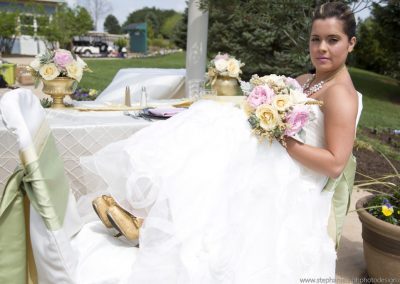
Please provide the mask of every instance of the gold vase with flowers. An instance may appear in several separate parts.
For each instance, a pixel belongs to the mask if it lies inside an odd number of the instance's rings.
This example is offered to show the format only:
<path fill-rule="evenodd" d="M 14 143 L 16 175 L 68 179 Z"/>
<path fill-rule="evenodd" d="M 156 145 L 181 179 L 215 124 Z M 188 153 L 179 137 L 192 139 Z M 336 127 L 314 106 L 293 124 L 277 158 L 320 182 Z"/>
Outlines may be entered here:
<path fill-rule="evenodd" d="M 90 71 L 85 62 L 76 55 L 72 54 L 70 51 L 62 49 L 55 50 L 48 50 L 44 53 L 37 56 L 30 64 L 32 74 L 35 80 L 35 86 L 36 88 L 41 80 L 43 83 L 43 92 L 53 98 L 52 108 L 64 108 L 65 106 L 63 100 L 65 96 L 73 94 L 83 75 L 83 71 Z"/>
<path fill-rule="evenodd" d="M 216 91 L 218 96 L 234 96 L 242 94 L 238 81 L 242 72 L 241 68 L 245 64 L 231 56 L 226 53 L 224 54 L 218 53 L 215 58 L 211 60 L 208 66 L 208 71 L 206 75 L 208 78 L 208 83 L 212 89 Z"/>

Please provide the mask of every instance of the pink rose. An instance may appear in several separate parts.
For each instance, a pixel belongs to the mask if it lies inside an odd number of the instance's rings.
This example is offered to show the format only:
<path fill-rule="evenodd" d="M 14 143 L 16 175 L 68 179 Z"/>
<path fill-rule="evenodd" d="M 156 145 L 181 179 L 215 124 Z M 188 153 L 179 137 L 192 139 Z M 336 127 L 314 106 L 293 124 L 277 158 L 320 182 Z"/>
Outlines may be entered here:
<path fill-rule="evenodd" d="M 229 55 L 227 53 L 223 54 L 218 53 L 215 57 L 214 59 L 215 61 L 221 59 L 227 60 L 229 59 Z"/>
<path fill-rule="evenodd" d="M 70 52 L 70 51 L 62 49 L 59 49 L 55 51 L 54 60 L 55 64 L 63 68 L 64 68 L 73 61 L 73 58 L 71 53 Z"/>
<path fill-rule="evenodd" d="M 302 87 L 300 85 L 297 80 L 294 79 L 290 77 L 286 77 L 285 81 L 287 85 L 288 85 L 290 89 L 294 89 L 296 90 L 303 91 Z"/>
<path fill-rule="evenodd" d="M 308 123 L 309 119 L 309 109 L 307 106 L 301 105 L 298 105 L 294 106 L 292 111 L 288 114 L 286 118 L 287 128 L 285 131 L 285 135 L 289 136 L 293 136 L 296 134 Z"/>
<path fill-rule="evenodd" d="M 257 108 L 259 105 L 264 104 L 270 104 L 272 100 L 272 99 L 275 95 L 274 91 L 270 88 L 267 86 L 263 85 L 261 86 L 257 86 L 252 90 L 247 99 L 247 101 L 253 108 Z"/>

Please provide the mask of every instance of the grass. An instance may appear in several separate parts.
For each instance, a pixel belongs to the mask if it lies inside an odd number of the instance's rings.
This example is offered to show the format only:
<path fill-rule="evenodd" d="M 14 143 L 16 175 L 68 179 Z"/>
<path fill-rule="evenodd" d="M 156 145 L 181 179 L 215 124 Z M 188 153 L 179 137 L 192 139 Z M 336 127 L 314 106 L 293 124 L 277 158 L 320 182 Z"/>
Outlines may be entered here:
<path fill-rule="evenodd" d="M 389 129 L 400 129 L 400 82 L 385 76 L 371 72 L 355 68 L 350 68 L 350 73 L 356 88 L 359 92 L 363 94 L 363 110 L 359 124 L 360 127 L 366 128 Z M 185 68 L 185 53 L 181 52 L 163 56 L 144 58 L 120 59 L 87 59 L 85 60 L 94 73 L 86 73 L 80 84 L 81 87 L 90 88 L 95 88 L 101 91 L 108 86 L 119 69 L 124 68 Z M 400 160 L 400 155 L 391 148 L 376 140 L 360 133 L 358 138 L 361 143 L 366 143 L 377 149 L 390 157 Z"/>
<path fill-rule="evenodd" d="M 360 126 L 369 128 L 388 129 L 400 129 L 400 82 L 385 76 L 371 72 L 351 67 L 350 72 L 355 86 L 358 91 L 363 94 L 363 110 L 360 122 Z"/>
<path fill-rule="evenodd" d="M 82 80 L 79 85 L 84 88 L 94 88 L 102 91 L 109 85 L 116 74 L 121 68 L 185 68 L 185 52 L 180 52 L 164 56 L 160 56 L 144 58 L 120 59 L 85 59 L 85 61 L 93 72 L 94 73 L 85 73 Z"/>

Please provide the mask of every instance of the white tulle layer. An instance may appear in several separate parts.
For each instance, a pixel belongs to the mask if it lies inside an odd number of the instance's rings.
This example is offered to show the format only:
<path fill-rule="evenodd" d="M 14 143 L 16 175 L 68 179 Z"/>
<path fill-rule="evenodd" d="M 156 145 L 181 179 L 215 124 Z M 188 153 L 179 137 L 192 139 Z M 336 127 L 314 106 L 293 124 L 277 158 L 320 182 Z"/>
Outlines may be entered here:
<path fill-rule="evenodd" d="M 133 269 L 126 283 L 298 283 L 302 277 L 334 277 L 336 256 L 334 244 L 327 234 L 327 224 L 332 195 L 320 192 L 327 178 L 305 169 L 291 158 L 279 143 L 260 143 L 252 134 L 243 111 L 231 105 L 209 102 L 198 102 L 186 111 L 166 121 L 158 122 L 125 140 L 108 146 L 92 157 L 83 160 L 83 164 L 103 178 L 108 185 L 108 189 L 121 205 L 134 214 L 146 218 L 140 237 L 140 249 Z M 317 126 L 324 121 L 320 114 L 314 122 Z M 317 135 L 315 144 L 322 139 Z"/>

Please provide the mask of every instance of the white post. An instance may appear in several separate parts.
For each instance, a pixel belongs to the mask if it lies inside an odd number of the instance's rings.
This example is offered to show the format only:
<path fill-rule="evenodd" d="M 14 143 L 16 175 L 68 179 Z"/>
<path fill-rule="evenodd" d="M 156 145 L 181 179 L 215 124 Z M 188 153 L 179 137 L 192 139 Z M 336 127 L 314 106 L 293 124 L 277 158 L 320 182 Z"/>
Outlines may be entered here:
<path fill-rule="evenodd" d="M 204 12 L 200 10 L 198 6 L 199 4 L 197 0 L 190 0 L 188 4 L 188 14 L 187 35 L 186 58 L 186 82 L 185 86 L 186 96 L 188 93 L 189 81 L 194 80 L 204 80 L 207 56 L 207 46 L 208 24 L 208 12 Z"/>

